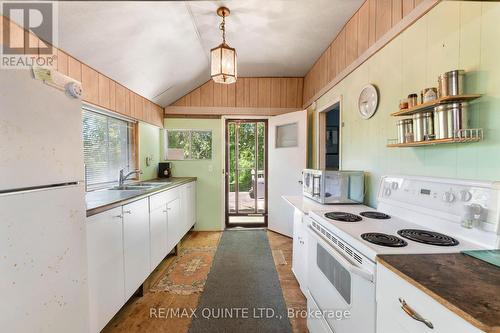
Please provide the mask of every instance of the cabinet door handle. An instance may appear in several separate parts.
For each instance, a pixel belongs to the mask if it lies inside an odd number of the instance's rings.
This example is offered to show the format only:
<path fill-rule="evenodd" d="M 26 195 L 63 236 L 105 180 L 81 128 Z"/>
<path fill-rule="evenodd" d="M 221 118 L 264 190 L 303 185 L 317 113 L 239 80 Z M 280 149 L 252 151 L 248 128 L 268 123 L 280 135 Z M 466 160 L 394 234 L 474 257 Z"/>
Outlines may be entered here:
<path fill-rule="evenodd" d="M 128 211 L 123 211 L 123 214 L 132 214 L 131 210 L 126 210 Z"/>
<path fill-rule="evenodd" d="M 115 215 L 111 217 L 115 218 L 120 218 L 124 217 L 120 214 L 121 215 Z"/>
<path fill-rule="evenodd" d="M 403 298 L 399 298 L 399 302 L 401 303 L 401 307 L 405 312 L 407 314 L 413 319 L 417 321 L 421 322 L 431 329 L 433 329 L 434 328 L 432 322 L 424 318 L 409 306 Z"/>

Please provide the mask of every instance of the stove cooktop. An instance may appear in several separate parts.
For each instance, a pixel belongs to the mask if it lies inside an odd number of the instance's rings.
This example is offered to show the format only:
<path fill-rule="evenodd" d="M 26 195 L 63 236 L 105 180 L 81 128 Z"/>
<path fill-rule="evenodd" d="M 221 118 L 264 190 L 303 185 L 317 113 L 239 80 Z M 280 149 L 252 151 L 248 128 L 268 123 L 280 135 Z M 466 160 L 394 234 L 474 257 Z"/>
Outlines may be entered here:
<path fill-rule="evenodd" d="M 359 216 L 351 213 L 341 212 L 328 212 L 324 214 L 325 217 L 332 220 L 343 222 L 359 222 L 363 219 Z"/>
<path fill-rule="evenodd" d="M 382 220 L 386 219 L 390 219 L 392 217 L 387 214 L 381 212 L 375 211 L 364 211 L 366 212 L 361 212 L 360 215 L 367 218 L 376 219 L 382 219 Z"/>
<path fill-rule="evenodd" d="M 404 240 L 396 236 L 383 233 L 365 233 L 361 235 L 362 239 L 371 243 L 382 246 L 393 247 L 404 247 L 408 245 L 408 243 Z"/>
<path fill-rule="evenodd" d="M 400 218 L 391 214 L 382 213 L 374 210 L 370 207 L 363 205 L 349 206 L 345 205 L 331 208 L 339 210 L 327 213 L 324 211 L 310 211 L 309 216 L 331 232 L 336 235 L 371 260 L 375 261 L 377 255 L 386 254 L 413 254 L 459 252 L 465 250 L 483 249 L 481 246 L 462 239 L 457 239 L 453 237 L 447 236 L 447 232 L 440 234 L 434 232 L 432 228 L 423 226 Z M 426 232 L 426 242 L 417 241 L 412 238 L 404 237 L 397 232 L 403 230 L 421 230 Z M 355 222 L 345 222 L 332 219 L 329 217 L 336 217 L 338 212 L 342 216 L 350 216 Z M 451 240 L 450 245 L 455 243 L 452 239 L 456 241 L 456 245 L 437 246 L 434 244 L 442 241 L 434 239 L 442 239 Z M 391 218 L 379 219 L 371 218 L 371 216 L 384 217 L 385 214 Z M 386 236 L 377 236 L 369 235 L 361 236 L 364 234 L 381 234 Z M 430 244 L 429 239 L 434 240 L 434 242 Z"/>
<path fill-rule="evenodd" d="M 403 229 L 396 232 L 401 236 L 407 239 L 417 242 L 430 245 L 437 246 L 457 246 L 459 243 L 459 241 L 449 236 L 440 233 L 427 230 L 415 229 Z"/>

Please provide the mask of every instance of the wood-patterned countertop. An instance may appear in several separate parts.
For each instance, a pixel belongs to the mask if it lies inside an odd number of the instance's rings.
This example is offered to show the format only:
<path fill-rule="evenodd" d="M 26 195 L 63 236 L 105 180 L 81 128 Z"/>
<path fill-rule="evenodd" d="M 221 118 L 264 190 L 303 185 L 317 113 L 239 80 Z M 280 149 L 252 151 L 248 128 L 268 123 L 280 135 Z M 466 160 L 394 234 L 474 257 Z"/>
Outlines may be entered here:
<path fill-rule="evenodd" d="M 436 300 L 441 304 L 476 327 L 488 333 L 500 333 L 500 268 L 482 261 L 460 253 L 451 254 L 420 254 L 398 255 L 380 255 L 377 260 L 383 265 Z"/>

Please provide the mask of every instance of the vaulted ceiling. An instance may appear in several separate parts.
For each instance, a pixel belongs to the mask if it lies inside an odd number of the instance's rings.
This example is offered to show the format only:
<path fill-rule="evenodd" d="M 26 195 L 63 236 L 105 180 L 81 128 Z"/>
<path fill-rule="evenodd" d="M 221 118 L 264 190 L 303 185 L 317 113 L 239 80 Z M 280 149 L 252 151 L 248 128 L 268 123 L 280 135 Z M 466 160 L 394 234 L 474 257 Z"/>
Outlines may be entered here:
<path fill-rule="evenodd" d="M 80 60 L 132 90 L 163 106 L 168 105 L 209 79 L 209 50 L 222 42 L 219 28 L 220 18 L 214 13 L 219 6 L 224 5 L 230 8 L 231 14 L 226 20 L 228 44 L 237 49 L 239 76 L 303 76 L 309 69 L 364 0 L 235 0 L 231 1 L 192 1 L 84 2 L 59 2 L 59 39 L 58 46 Z"/>

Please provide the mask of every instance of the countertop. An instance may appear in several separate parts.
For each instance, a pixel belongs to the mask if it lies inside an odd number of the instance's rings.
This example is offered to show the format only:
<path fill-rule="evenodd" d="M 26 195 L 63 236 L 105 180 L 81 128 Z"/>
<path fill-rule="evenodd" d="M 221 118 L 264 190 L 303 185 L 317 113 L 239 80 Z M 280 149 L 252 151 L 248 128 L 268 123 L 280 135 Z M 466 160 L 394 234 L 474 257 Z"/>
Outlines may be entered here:
<path fill-rule="evenodd" d="M 500 331 L 500 268 L 490 264 L 460 253 L 450 254 L 421 254 L 399 255 L 380 255 L 377 260 L 383 265 L 401 277 L 433 298 L 441 304 L 476 327 L 486 332 L 496 333 Z"/>
<path fill-rule="evenodd" d="M 308 198 L 301 196 L 283 196 L 281 197 L 291 205 L 301 211 L 303 214 L 308 215 L 309 211 L 318 210 L 320 211 L 325 210 L 331 210 L 332 205 L 324 205 L 317 202 Z"/>
<path fill-rule="evenodd" d="M 161 178 L 145 181 L 149 183 L 165 183 L 165 186 L 157 187 L 151 189 L 127 191 L 121 190 L 110 190 L 106 189 L 93 191 L 86 193 L 87 217 L 97 214 L 102 212 L 149 196 L 158 192 L 161 192 L 196 180 L 196 177 L 173 177 L 169 178 Z"/>

